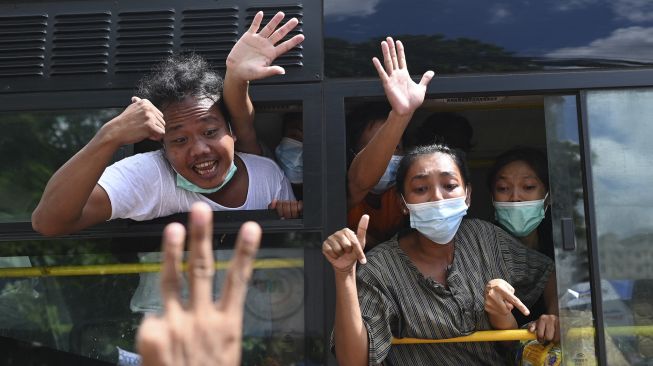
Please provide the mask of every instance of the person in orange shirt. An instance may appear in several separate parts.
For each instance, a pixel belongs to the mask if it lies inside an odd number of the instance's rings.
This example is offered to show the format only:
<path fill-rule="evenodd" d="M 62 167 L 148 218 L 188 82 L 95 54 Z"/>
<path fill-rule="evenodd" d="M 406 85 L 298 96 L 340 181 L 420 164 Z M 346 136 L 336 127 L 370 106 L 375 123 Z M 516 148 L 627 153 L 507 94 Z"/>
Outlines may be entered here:
<path fill-rule="evenodd" d="M 350 147 L 356 153 L 348 170 L 348 226 L 355 228 L 363 214 L 370 214 L 370 222 L 367 233 L 368 239 L 368 249 L 374 245 L 390 238 L 402 227 L 403 220 L 402 209 L 394 188 L 396 172 L 401 156 L 401 138 L 415 111 L 423 103 L 427 87 L 434 75 L 434 71 L 427 71 L 422 77 L 419 83 L 415 83 L 408 72 L 403 44 L 388 37 L 381 44 L 383 56 L 383 64 L 374 56 L 373 61 L 383 85 L 390 107 L 386 117 L 381 114 L 372 114 L 362 118 L 350 118 L 351 126 L 359 126 L 350 137 Z M 369 106 L 362 106 L 369 111 L 382 111 Z"/>

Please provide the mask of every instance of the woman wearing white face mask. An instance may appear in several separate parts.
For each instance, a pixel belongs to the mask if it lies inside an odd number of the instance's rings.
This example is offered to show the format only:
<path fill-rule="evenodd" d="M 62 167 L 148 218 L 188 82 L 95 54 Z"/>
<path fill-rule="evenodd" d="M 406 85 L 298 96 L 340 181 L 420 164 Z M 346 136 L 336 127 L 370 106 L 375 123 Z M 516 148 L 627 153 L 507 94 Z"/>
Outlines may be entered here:
<path fill-rule="evenodd" d="M 548 209 L 550 199 L 549 194 L 547 157 L 543 152 L 532 148 L 521 147 L 509 150 L 498 156 L 488 175 L 488 185 L 492 196 L 496 222 L 507 231 L 516 237 L 525 245 L 546 255 L 550 258 L 554 259 L 551 221 Z M 542 297 L 537 301 L 532 310 L 530 317 L 516 316 L 520 325 L 530 322 L 529 329 L 534 330 L 552 325 L 558 331 L 558 316 L 542 314 L 558 314 L 555 273 L 553 273 Z"/>
<path fill-rule="evenodd" d="M 478 364 L 503 365 L 504 359 L 496 344 L 488 342 L 407 345 L 391 346 L 391 339 L 406 337 L 438 339 L 462 336 L 480 330 L 517 328 L 517 323 L 511 311 L 515 309 L 525 314 L 529 313 L 528 307 L 540 296 L 553 269 L 551 259 L 524 246 L 507 233 L 492 224 L 479 220 L 463 218 L 470 203 L 471 187 L 468 183 L 468 174 L 462 153 L 440 144 L 416 148 L 402 159 L 397 172 L 397 190 L 403 203 L 403 213 L 409 215 L 413 230 L 379 245 L 365 255 L 363 251 L 368 217 L 364 215 L 355 233 L 349 229 L 340 230 L 329 237 L 323 244 L 323 253 L 334 269 L 336 281 L 336 311 L 333 344 L 340 365 L 366 365 L 370 364 L 407 365 L 441 364 L 446 365 Z M 543 340 L 553 340 L 553 334 L 542 334 Z"/>

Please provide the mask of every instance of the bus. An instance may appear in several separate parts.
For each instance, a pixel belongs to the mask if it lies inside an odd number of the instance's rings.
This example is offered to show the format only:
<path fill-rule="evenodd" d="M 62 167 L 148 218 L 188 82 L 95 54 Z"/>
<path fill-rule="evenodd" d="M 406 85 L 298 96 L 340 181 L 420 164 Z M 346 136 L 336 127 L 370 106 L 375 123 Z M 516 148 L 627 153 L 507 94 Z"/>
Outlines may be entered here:
<path fill-rule="evenodd" d="M 491 198 L 484 180 L 493 161 L 502 152 L 514 146 L 528 146 L 547 151 L 555 260 L 564 365 L 653 365 L 653 247 L 646 241 L 653 238 L 653 195 L 650 191 L 653 121 L 653 54 L 649 49 L 653 30 L 653 9 L 647 1 L 588 1 L 372 0 L 351 1 L 263 0 L 87 0 L 8 0 L 0 3 L 0 332 L 3 365 L 69 364 L 90 365 L 119 365 L 121 356 L 135 351 L 134 338 L 143 314 L 161 308 L 143 282 L 159 270 L 162 227 L 172 221 L 185 221 L 185 213 L 147 221 L 113 220 L 64 237 L 43 237 L 32 229 L 30 218 L 51 175 L 92 137 L 102 125 L 129 105 L 136 81 L 161 59 L 176 52 L 198 52 L 223 72 L 227 53 L 260 9 L 265 13 L 264 24 L 277 10 L 298 18 L 300 24 L 290 35 L 303 34 L 306 41 L 275 61 L 286 73 L 250 85 L 257 113 L 255 124 L 261 142 L 272 150 L 281 139 L 285 114 L 301 113 L 303 123 L 303 217 L 282 220 L 272 211 L 215 212 L 214 227 L 218 270 L 231 256 L 237 229 L 246 219 L 260 222 L 264 234 L 245 305 L 243 365 L 335 365 L 329 345 L 334 314 L 333 271 L 320 252 L 323 239 L 346 225 L 347 114 L 362 104 L 386 100 L 371 60 L 386 35 L 405 43 L 410 72 L 416 77 L 430 69 L 436 72 L 422 107 L 415 114 L 405 136 L 409 139 L 429 115 L 449 111 L 465 117 L 473 128 L 473 145 L 468 155 L 474 191 L 469 216 L 493 221 Z M 154 148 L 144 142 L 121 147 L 113 161 Z"/>

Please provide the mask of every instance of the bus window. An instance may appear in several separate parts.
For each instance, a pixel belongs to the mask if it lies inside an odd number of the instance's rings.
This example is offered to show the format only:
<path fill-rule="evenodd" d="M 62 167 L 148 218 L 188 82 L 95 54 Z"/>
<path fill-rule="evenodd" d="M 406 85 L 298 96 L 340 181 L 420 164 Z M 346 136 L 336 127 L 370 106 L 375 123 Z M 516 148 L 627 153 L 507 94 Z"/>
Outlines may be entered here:
<path fill-rule="evenodd" d="M 468 147 L 467 155 L 471 172 L 471 183 L 473 188 L 472 203 L 467 216 L 496 222 L 492 204 L 492 194 L 487 183 L 490 169 L 500 154 L 516 146 L 534 148 L 548 154 L 548 178 L 550 205 L 546 211 L 545 232 L 539 249 L 555 260 L 557 272 L 557 293 L 550 296 L 559 307 L 563 354 L 570 359 L 586 362 L 594 360 L 594 337 L 588 332 L 570 331 L 571 328 L 593 329 L 591 289 L 588 283 L 589 277 L 587 246 L 584 234 L 584 209 L 576 103 L 576 96 L 531 95 L 527 96 L 487 96 L 427 99 L 413 117 L 402 138 L 403 147 L 415 146 L 420 141 L 428 140 L 424 135 L 426 123 L 433 123 L 429 118 L 436 114 L 452 123 L 469 124 L 459 134 L 470 140 L 457 144 Z M 575 225 L 575 250 L 563 251 L 561 219 L 570 218 Z M 372 98 L 349 98 L 346 104 L 347 112 L 355 111 L 362 105 L 370 105 L 379 101 Z M 351 126 L 358 122 L 347 118 L 348 138 L 352 140 Z M 566 295 L 579 291 L 581 300 L 570 300 Z M 562 302 L 557 303 L 558 293 Z"/>
<path fill-rule="evenodd" d="M 600 276 L 602 287 L 602 307 L 605 330 L 605 339 L 608 364 L 650 364 L 653 359 L 653 292 L 653 252 L 650 241 L 653 234 L 649 220 L 653 215 L 653 196 L 650 192 L 649 183 L 653 178 L 650 159 L 653 149 L 650 140 L 652 129 L 651 121 L 653 89 L 626 89 L 593 91 L 587 93 L 588 131 L 591 151 L 592 183 L 594 194 L 596 218 L 595 234 L 597 239 Z"/>
<path fill-rule="evenodd" d="M 120 113 L 119 109 L 106 108 L 94 110 L 42 111 L 34 112 L 0 112 L 0 127 L 3 131 L 2 142 L 0 146 L 0 164 L 3 168 L 0 172 L 0 223 L 13 222 L 25 222 L 30 220 L 31 213 L 38 203 L 47 182 L 54 172 L 87 143 L 104 123 Z M 116 155 L 124 156 L 124 148 Z"/>
<path fill-rule="evenodd" d="M 38 248 L 25 241 L 5 242 L 0 258 L 0 296 L 1 318 L 0 335 L 21 342 L 38 342 L 41 347 L 116 364 L 118 357 L 136 353 L 134 341 L 138 325 L 145 314 L 156 313 L 161 310 L 160 284 L 158 272 L 160 267 L 160 237 L 123 238 L 54 241 L 48 254 L 17 256 Z M 322 337 L 320 330 L 306 322 L 318 323 L 314 318 L 319 316 L 313 299 L 306 300 L 305 287 L 308 282 L 317 292 L 320 287 L 314 269 L 305 269 L 305 261 L 319 254 L 319 232 L 293 232 L 280 234 L 264 234 L 262 241 L 264 246 L 257 255 L 245 305 L 243 336 L 243 364 L 295 364 L 310 359 L 317 363 L 310 351 Z M 217 268 L 213 294 L 219 296 L 224 279 L 226 266 L 233 253 L 235 234 L 218 234 L 215 240 L 219 247 L 214 253 Z M 313 312 L 305 312 L 306 306 L 310 306 Z"/>

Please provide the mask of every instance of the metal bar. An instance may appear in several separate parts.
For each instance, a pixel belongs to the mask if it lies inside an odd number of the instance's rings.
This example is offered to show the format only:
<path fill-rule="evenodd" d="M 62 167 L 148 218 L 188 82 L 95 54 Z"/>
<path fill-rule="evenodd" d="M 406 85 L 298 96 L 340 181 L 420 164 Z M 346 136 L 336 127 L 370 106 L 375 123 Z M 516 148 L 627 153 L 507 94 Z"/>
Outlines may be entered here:
<path fill-rule="evenodd" d="M 581 91 L 577 99 L 578 107 L 579 131 L 581 154 L 581 160 L 583 183 L 583 192 L 585 204 L 585 210 L 587 245 L 588 250 L 592 308 L 596 329 L 603 330 L 605 326 L 603 316 L 602 290 L 598 254 L 598 241 L 596 233 L 596 225 L 591 158 L 591 153 L 588 126 L 587 96 L 585 91 Z M 595 333 L 596 354 L 599 365 L 608 365 L 607 360 L 605 334 L 602 330 Z"/>
<path fill-rule="evenodd" d="M 161 263 L 132 263 L 128 264 L 87 265 L 83 266 L 51 266 L 29 267 L 5 268 L 0 268 L 0 278 L 50 277 L 92 276 L 103 275 L 116 275 L 146 273 L 159 272 L 161 268 Z M 271 269 L 304 268 L 304 262 L 303 258 L 297 258 L 295 259 L 257 259 L 254 263 L 254 269 Z M 227 268 L 229 261 L 215 261 L 215 270 L 223 270 Z M 187 264 L 183 262 L 182 269 L 186 270 Z"/>
<path fill-rule="evenodd" d="M 478 331 L 466 336 L 442 339 L 429 339 L 407 338 L 392 338 L 392 345 L 411 344 L 424 344 L 447 343 L 473 342 L 506 341 L 532 340 L 536 338 L 536 334 L 532 333 L 525 329 L 513 329 L 509 330 L 498 330 Z"/>
<path fill-rule="evenodd" d="M 525 329 L 515 329 L 511 330 L 500 330 L 478 331 L 466 336 L 442 339 L 397 338 L 392 339 L 392 345 L 417 344 L 455 343 L 468 342 L 480 342 L 513 341 L 533 340 L 536 339 L 536 334 L 532 333 Z M 653 326 L 618 326 L 606 328 L 606 332 L 612 336 L 649 336 L 653 335 Z M 595 335 L 595 328 L 591 327 L 583 327 L 579 328 L 570 328 L 567 337 L 576 338 L 583 338 Z"/>

